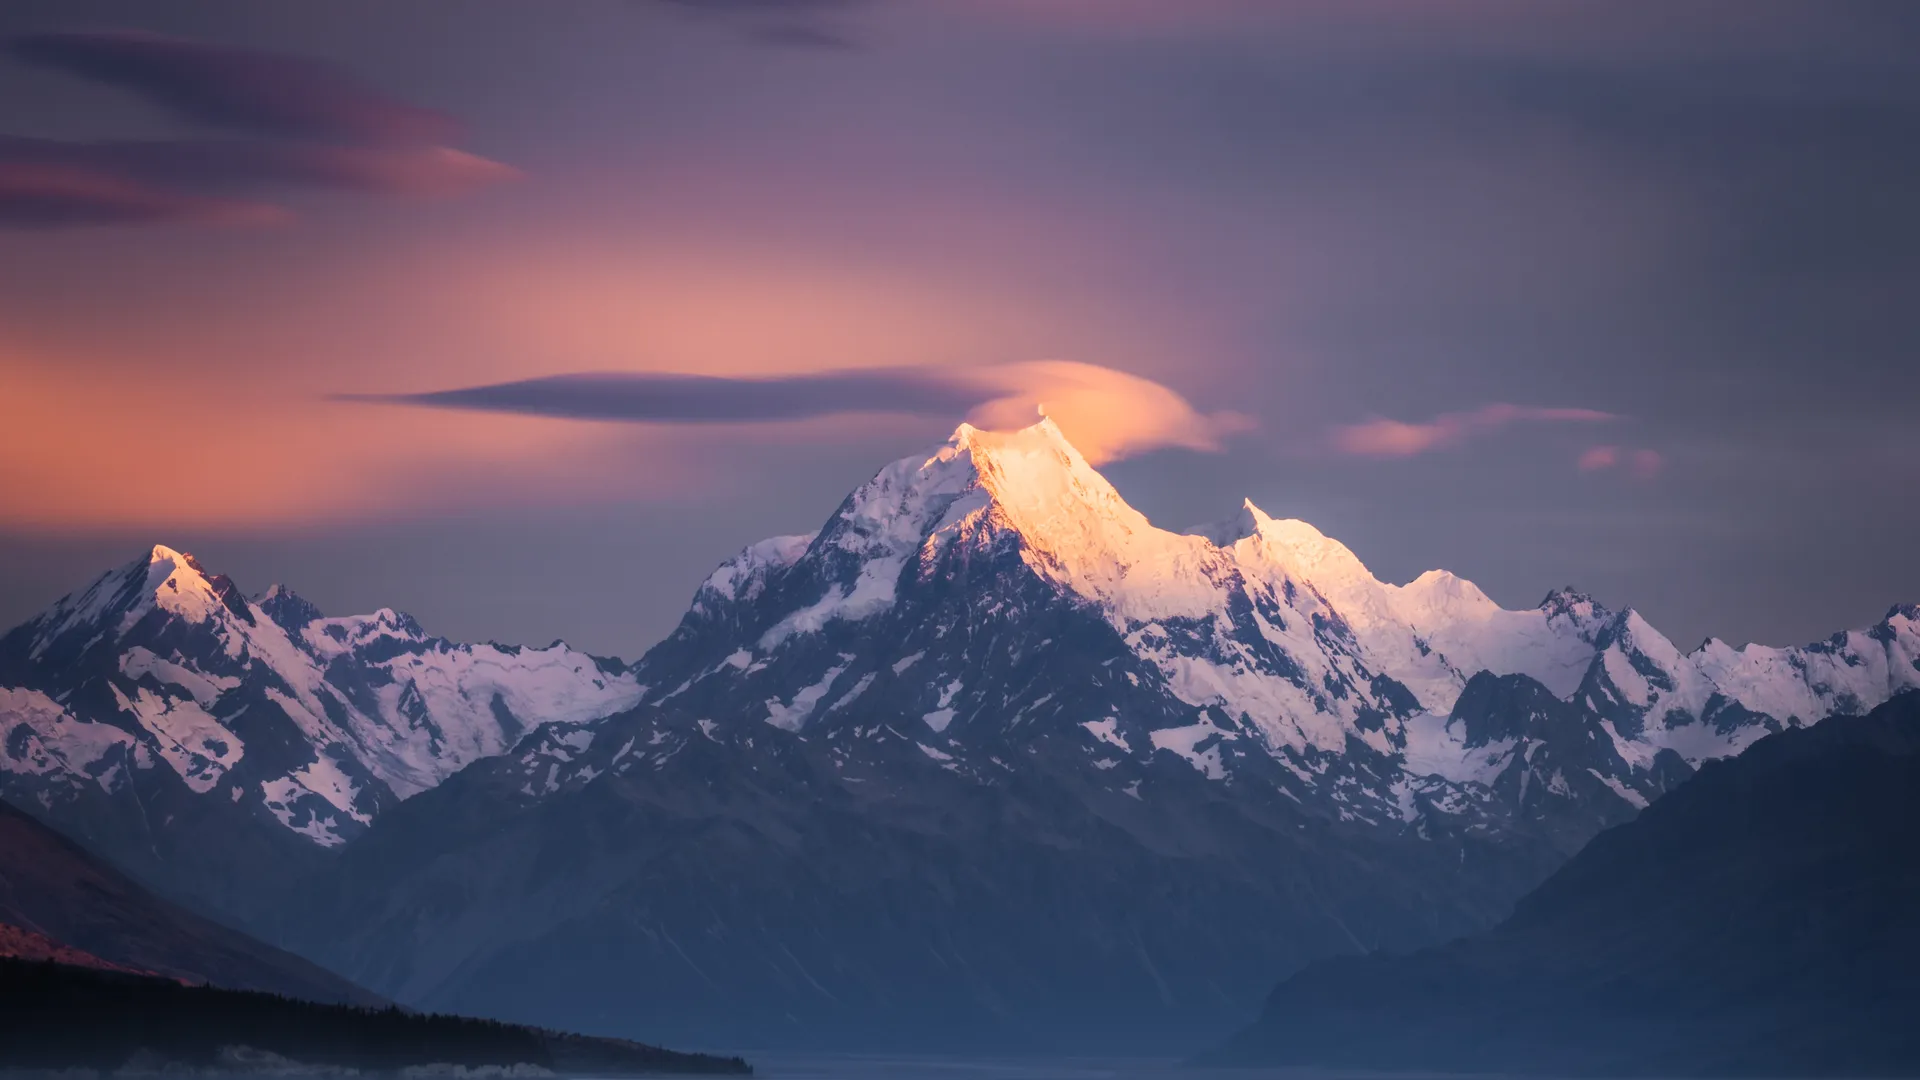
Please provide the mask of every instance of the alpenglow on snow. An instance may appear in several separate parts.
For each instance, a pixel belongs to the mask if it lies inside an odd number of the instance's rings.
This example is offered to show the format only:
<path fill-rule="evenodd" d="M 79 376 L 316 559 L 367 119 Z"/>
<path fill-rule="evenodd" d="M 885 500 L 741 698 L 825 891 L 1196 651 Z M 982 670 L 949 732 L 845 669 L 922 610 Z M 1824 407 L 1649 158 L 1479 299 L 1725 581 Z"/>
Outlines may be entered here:
<path fill-rule="evenodd" d="M 1158 1033 L 1199 1046 L 1231 1016 L 1250 1015 L 1281 973 L 1336 952 L 1410 949 L 1486 928 L 1600 829 L 1627 820 L 1707 758 L 1736 752 L 1763 731 L 1869 704 L 1919 680 L 1920 620 L 1903 608 L 1874 628 L 1801 649 L 1673 649 L 1636 616 L 1560 591 L 1532 610 L 1504 611 L 1468 582 L 1436 571 L 1403 586 L 1380 583 L 1337 541 L 1249 506 L 1201 536 L 1161 531 L 1128 505 L 1048 421 L 1013 433 L 960 428 L 946 444 L 888 465 L 843 501 L 817 533 L 761 541 L 722 565 L 700 586 L 679 627 L 634 666 L 639 706 L 601 718 L 551 723 L 419 796 L 340 852 L 341 893 L 300 923 L 298 945 L 380 992 L 429 1006 L 553 1023 L 590 1012 L 648 1017 L 649 1030 L 720 1046 L 766 1035 L 886 1032 L 920 1046 L 961 1033 L 985 1046 L 1064 1036 L 1110 1047 L 1115 1032 Z"/>
<path fill-rule="evenodd" d="M 1599 747 L 1579 761 L 1580 778 L 1637 807 L 1667 784 L 1663 754 L 1681 774 L 1705 760 L 1734 753 L 1772 727 L 1807 723 L 1837 711 L 1861 711 L 1920 681 L 1920 627 L 1911 608 L 1895 608 L 1880 625 L 1800 648 L 1734 647 L 1715 641 L 1683 654 L 1632 610 L 1614 612 L 1578 592 L 1554 591 L 1536 609 L 1503 610 L 1472 583 L 1435 569 L 1402 586 L 1379 582 L 1350 550 L 1303 521 L 1273 518 L 1248 501 L 1230 521 L 1187 535 L 1156 528 L 1083 459 L 1050 419 L 1003 434 L 962 425 L 943 447 L 892 463 L 850 496 L 817 535 L 778 537 L 749 547 L 706 580 L 678 631 L 637 665 L 648 703 L 697 711 L 722 723 L 753 719 L 806 732 L 853 707 L 944 747 L 1052 723 L 1085 729 L 1088 755 L 1174 753 L 1211 778 L 1226 781 L 1249 759 L 1280 763 L 1296 796 L 1322 786 L 1330 771 L 1350 779 L 1341 812 L 1376 821 L 1408 821 L 1437 806 L 1471 801 L 1514 768 L 1552 792 L 1577 782 L 1569 772 L 1526 767 L 1541 732 L 1487 730 L 1453 711 L 1476 674 L 1523 677 L 1589 720 Z M 1104 671 L 1124 656 L 1131 689 L 1148 689 L 1163 702 L 1146 716 L 1089 706 L 1072 687 L 1009 680 L 990 649 L 1045 650 L 1056 641 L 982 642 L 965 620 L 923 621 L 923 596 L 965 588 L 966 568 L 1008 550 L 1047 599 L 1088 613 Z M 1371 780 L 1352 777 L 1338 763 L 1364 758 Z"/>

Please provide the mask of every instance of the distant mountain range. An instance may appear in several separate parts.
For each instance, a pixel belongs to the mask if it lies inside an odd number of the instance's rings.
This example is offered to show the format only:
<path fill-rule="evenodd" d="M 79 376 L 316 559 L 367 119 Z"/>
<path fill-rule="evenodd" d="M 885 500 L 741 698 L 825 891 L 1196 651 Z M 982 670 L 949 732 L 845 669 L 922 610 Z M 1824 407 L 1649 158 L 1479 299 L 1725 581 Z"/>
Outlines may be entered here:
<path fill-rule="evenodd" d="M 1862 717 L 1836 717 L 1814 728 L 1769 735 L 1736 759 L 1711 764 L 1636 820 L 1602 834 L 1517 906 L 1514 915 L 1489 932 L 1407 955 L 1344 957 L 1317 962 L 1285 982 L 1270 996 L 1263 1019 L 1210 1058 L 1216 1063 L 1526 1074 L 1848 1076 L 1914 1075 L 1920 1068 L 1920 919 L 1920 694 L 1906 693 Z"/>
<path fill-rule="evenodd" d="M 456 645 L 427 637 L 401 615 L 332 621 L 278 588 L 255 600 L 163 547 L 0 640 L 1 795 L 70 830 L 172 895 L 201 899 L 396 1000 L 543 1023 L 582 1023 L 679 1044 L 1139 1045 L 1182 1050 L 1243 1023 L 1279 975 L 1333 953 L 1415 948 L 1489 927 L 1601 829 L 1627 821 L 1706 762 L 1834 712 L 1861 712 L 1920 682 L 1920 611 L 1897 607 L 1878 625 L 1791 650 L 1709 643 L 1683 654 L 1638 616 L 1566 590 L 1514 612 L 1444 571 L 1390 586 L 1314 528 L 1245 506 L 1227 523 L 1186 536 L 1153 527 L 1047 421 L 1013 433 L 960 428 L 946 444 L 891 464 L 844 501 L 818 533 L 756 543 L 714 571 L 675 632 L 631 668 L 568 651 Z"/>
<path fill-rule="evenodd" d="M 634 704 L 640 688 L 619 663 L 591 657 L 557 643 L 545 649 L 458 644 L 426 634 L 411 617 L 386 609 L 362 617 L 330 618 L 279 585 L 250 601 L 227 577 L 205 571 L 191 556 L 157 545 L 148 555 L 111 572 L 0 639 L 0 794 L 76 836 L 169 894 L 245 920 L 260 916 L 265 896 L 322 863 L 316 856 L 361 832 L 385 809 L 436 784 L 473 760 L 504 751 L 540 722 L 599 717 Z"/>
<path fill-rule="evenodd" d="M 1320 955 L 1427 944 L 1488 926 L 1600 829 L 1627 820 L 1705 760 L 1735 752 L 1767 732 L 1876 702 L 1920 681 L 1920 620 L 1903 608 L 1877 627 L 1799 650 L 1707 646 L 1683 656 L 1638 617 L 1563 591 L 1529 611 L 1501 611 L 1470 584 L 1436 572 L 1402 588 L 1379 583 L 1337 542 L 1250 509 L 1209 536 L 1176 535 L 1151 526 L 1048 424 L 1001 435 L 962 428 L 948 444 L 890 465 L 843 502 L 818 534 L 757 543 L 711 575 L 676 631 L 635 665 L 642 705 L 604 720 L 554 724 L 396 808 L 342 854 L 290 941 L 383 992 L 444 1007 L 544 1021 L 587 1015 L 669 1041 L 946 1044 L 1185 1049 L 1249 1016 L 1277 977 Z"/>

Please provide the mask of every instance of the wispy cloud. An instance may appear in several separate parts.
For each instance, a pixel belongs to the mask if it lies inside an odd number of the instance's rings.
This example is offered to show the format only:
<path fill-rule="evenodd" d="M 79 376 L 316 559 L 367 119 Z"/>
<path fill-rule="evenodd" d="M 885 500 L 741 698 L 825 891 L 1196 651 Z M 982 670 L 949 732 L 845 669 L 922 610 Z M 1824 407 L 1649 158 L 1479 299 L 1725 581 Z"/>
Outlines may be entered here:
<path fill-rule="evenodd" d="M 340 399 L 590 420 L 665 423 L 705 423 L 798 420 L 843 413 L 894 412 L 913 414 L 964 413 L 982 402 L 982 388 L 927 369 L 881 368 L 759 378 L 738 378 L 672 373 L 613 372 L 568 374 L 414 394 L 342 395 Z"/>
<path fill-rule="evenodd" d="M 237 49 L 145 33 L 121 31 L 31 34 L 8 40 L 4 52 L 18 60 L 125 89 L 190 121 L 238 133 L 244 137 L 80 142 L 0 136 L 0 226 L 56 228 L 82 226 L 168 224 L 255 224 L 292 218 L 284 208 L 234 196 L 298 188 L 394 195 L 444 196 L 517 176 L 512 168 L 445 145 L 455 126 L 444 114 L 380 96 L 328 64 L 288 54 Z"/>
<path fill-rule="evenodd" d="M 28 34 L 11 39 L 6 50 L 21 61 L 126 89 L 169 111 L 210 126 L 270 137 L 352 142 L 437 143 L 452 139 L 456 125 L 446 114 L 382 96 L 331 65 L 293 54 L 232 48 L 138 31 L 78 31 Z"/>
<path fill-rule="evenodd" d="M 1410 457 L 1456 446 L 1476 437 L 1490 434 L 1520 423 L 1602 423 L 1620 419 L 1616 414 L 1584 408 L 1551 408 L 1494 403 L 1469 411 L 1444 413 L 1422 422 L 1409 422 L 1380 418 L 1334 428 L 1333 441 L 1335 448 L 1350 454 L 1378 457 Z"/>
<path fill-rule="evenodd" d="M 603 421 L 682 424 L 779 422 L 853 413 L 965 417 L 983 427 L 1008 428 L 1031 424 L 1043 407 L 1091 461 L 1102 463 L 1166 446 L 1218 452 L 1223 436 L 1251 427 L 1252 420 L 1232 412 L 1201 413 L 1175 391 L 1151 380 L 1095 365 L 1061 360 L 948 369 L 898 367 L 825 371 L 761 378 L 629 372 L 571 374 L 421 393 L 339 395 L 344 400 Z"/>
<path fill-rule="evenodd" d="M 276 206 L 231 199 L 186 196 L 154 189 L 111 174 L 47 164 L 8 164 L 0 149 L 0 227 L 52 228 L 180 223 L 245 226 L 277 223 L 288 219 L 286 213 Z"/>
<path fill-rule="evenodd" d="M 376 194 L 434 196 L 454 194 L 515 176 L 515 170 L 496 162 L 445 146 L 366 146 L 243 140 L 116 140 L 89 142 L 18 138 L 0 135 L 0 170 L 29 175 L 54 173 L 71 176 L 78 191 L 111 185 L 139 189 L 155 200 L 191 201 L 196 197 L 301 188 Z"/>

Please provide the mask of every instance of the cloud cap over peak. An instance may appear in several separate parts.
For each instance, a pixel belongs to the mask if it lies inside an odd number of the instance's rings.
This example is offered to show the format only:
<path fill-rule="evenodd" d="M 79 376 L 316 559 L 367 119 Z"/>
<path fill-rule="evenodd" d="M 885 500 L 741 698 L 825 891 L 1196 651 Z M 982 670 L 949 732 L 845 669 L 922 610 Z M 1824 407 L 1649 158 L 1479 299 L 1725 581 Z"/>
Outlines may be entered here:
<path fill-rule="evenodd" d="M 891 367 L 833 370 L 773 377 L 735 377 L 653 372 L 574 373 L 423 393 L 339 395 L 344 400 L 602 421 L 691 424 L 779 422 L 853 413 L 960 416 L 982 428 L 1005 429 L 1028 426 L 1043 407 L 1089 461 L 1098 464 L 1169 446 L 1218 452 L 1224 436 L 1253 427 L 1253 420 L 1233 412 L 1202 413 L 1175 391 L 1149 379 L 1097 365 L 1068 361 L 1043 361 L 960 368 Z"/>

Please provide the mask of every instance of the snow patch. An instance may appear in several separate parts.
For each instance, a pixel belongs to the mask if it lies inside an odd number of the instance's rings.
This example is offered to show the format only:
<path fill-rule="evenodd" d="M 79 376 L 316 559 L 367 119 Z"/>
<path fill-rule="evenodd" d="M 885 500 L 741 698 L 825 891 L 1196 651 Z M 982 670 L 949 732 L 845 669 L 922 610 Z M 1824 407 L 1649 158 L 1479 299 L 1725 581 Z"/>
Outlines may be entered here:
<path fill-rule="evenodd" d="M 790 701 L 783 703 L 777 698 L 768 698 L 765 703 L 768 713 L 765 722 L 790 731 L 799 731 L 812 715 L 815 708 L 831 686 L 847 668 L 847 663 L 843 662 L 829 669 L 819 680 L 796 693 Z"/>
<path fill-rule="evenodd" d="M 1409 719 L 1404 728 L 1405 736 L 1404 763 L 1407 773 L 1416 776 L 1436 776 L 1453 783 L 1473 783 L 1491 785 L 1510 763 L 1518 741 L 1513 739 L 1497 740 L 1475 747 L 1466 746 L 1464 725 L 1453 726 L 1447 717 L 1431 713 L 1423 713 Z"/>
<path fill-rule="evenodd" d="M 1131 752 L 1131 748 L 1117 732 L 1118 720 L 1110 717 L 1102 720 L 1084 722 L 1080 725 L 1098 741 L 1112 745 L 1124 751 Z"/>
<path fill-rule="evenodd" d="M 1196 769 L 1212 780 L 1224 779 L 1226 775 L 1221 746 L 1223 742 L 1238 738 L 1238 733 L 1225 730 L 1214 725 L 1210 719 L 1203 719 L 1196 724 L 1153 731 L 1150 736 L 1156 749 L 1170 751 L 1184 758 Z M 1199 745 L 1203 743 L 1210 743 L 1203 750 Z"/>

